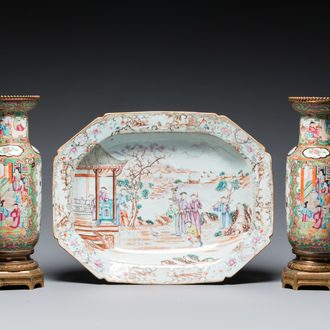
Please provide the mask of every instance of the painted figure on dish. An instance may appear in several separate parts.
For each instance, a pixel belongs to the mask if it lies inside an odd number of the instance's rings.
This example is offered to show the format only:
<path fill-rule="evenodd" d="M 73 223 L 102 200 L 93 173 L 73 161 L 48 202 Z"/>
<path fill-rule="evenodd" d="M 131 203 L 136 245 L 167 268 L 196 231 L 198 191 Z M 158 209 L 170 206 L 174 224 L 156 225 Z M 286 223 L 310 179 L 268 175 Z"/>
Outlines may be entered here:
<path fill-rule="evenodd" d="M 229 205 L 226 202 L 225 198 L 222 197 L 218 203 L 213 207 L 213 210 L 220 213 L 220 229 L 225 228 L 229 228 L 231 225 L 231 221 Z"/>
<path fill-rule="evenodd" d="M 125 227 L 126 225 L 127 227 L 129 223 L 127 210 L 127 206 L 124 207 L 124 208 L 120 210 L 120 213 L 121 225 Z"/>
<path fill-rule="evenodd" d="M 106 187 L 102 187 L 99 193 L 99 198 L 101 202 L 108 202 L 109 198 L 107 191 L 106 193 L 107 188 Z"/>
<path fill-rule="evenodd" d="M 92 221 L 96 221 L 96 201 L 94 196 L 90 194 L 89 197 L 89 205 L 92 211 Z"/>
<path fill-rule="evenodd" d="M 172 219 L 173 227 L 173 231 L 172 235 L 178 235 L 179 237 L 178 230 L 178 224 L 179 206 L 175 204 L 174 203 L 174 199 L 172 198 L 168 198 L 169 208 L 167 212 L 166 211 L 166 215 Z"/>
<path fill-rule="evenodd" d="M 202 205 L 198 198 L 198 196 L 197 194 L 193 194 L 191 195 L 190 210 L 190 218 L 191 222 L 199 231 L 200 234 L 201 232 L 201 217 L 199 211 L 202 207 Z"/>
<path fill-rule="evenodd" d="M 190 222 L 190 213 L 189 215 L 190 210 L 190 206 L 187 200 L 186 201 L 187 195 L 187 193 L 185 192 L 181 192 L 180 195 L 180 199 L 176 200 L 177 204 L 179 208 L 178 223 L 178 235 L 186 234 L 186 224 L 189 220 Z"/>
<path fill-rule="evenodd" d="M 199 242 L 201 247 L 203 244 L 201 236 L 201 233 L 196 226 L 189 221 L 186 224 L 188 239 L 188 240 L 191 244 L 195 243 L 193 241 L 195 237 Z"/>
<path fill-rule="evenodd" d="M 117 221 L 117 225 L 121 225 L 122 224 L 121 217 L 121 210 L 125 208 L 126 206 L 125 193 L 125 189 L 121 189 L 119 194 L 117 194 L 116 201 L 116 209 Z"/>

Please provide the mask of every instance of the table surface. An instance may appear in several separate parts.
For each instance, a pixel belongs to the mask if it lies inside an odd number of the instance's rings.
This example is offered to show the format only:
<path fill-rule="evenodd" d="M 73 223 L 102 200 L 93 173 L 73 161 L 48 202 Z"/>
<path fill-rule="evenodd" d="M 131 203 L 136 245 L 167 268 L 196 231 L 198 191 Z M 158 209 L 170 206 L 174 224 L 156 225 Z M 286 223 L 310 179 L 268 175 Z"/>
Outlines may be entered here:
<path fill-rule="evenodd" d="M 114 284 L 99 280 L 78 264 L 74 266 L 49 269 L 45 277 L 45 287 L 33 290 L 11 289 L 1 290 L 2 306 L 2 315 L 11 316 L 2 318 L 1 329 L 69 329 L 73 328 L 90 329 L 105 327 L 119 329 L 203 329 L 207 327 L 238 329 L 280 329 L 278 327 L 308 329 L 315 326 L 316 318 L 318 327 L 327 324 L 327 315 L 329 303 L 329 293 L 325 290 L 303 290 L 295 291 L 281 288 L 280 272 L 248 265 L 233 277 L 221 283 L 197 285 L 134 285 Z"/>

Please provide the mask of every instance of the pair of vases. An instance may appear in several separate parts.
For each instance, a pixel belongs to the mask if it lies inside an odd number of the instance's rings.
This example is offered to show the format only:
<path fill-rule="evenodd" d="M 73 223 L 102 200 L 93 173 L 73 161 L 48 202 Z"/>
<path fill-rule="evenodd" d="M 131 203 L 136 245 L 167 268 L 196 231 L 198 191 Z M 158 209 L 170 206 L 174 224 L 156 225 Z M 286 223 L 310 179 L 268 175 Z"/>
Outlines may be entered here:
<path fill-rule="evenodd" d="M 283 269 L 282 278 L 283 287 L 290 286 L 295 289 L 302 285 L 325 285 L 329 287 L 330 271 L 330 98 L 304 97 L 293 97 L 289 99 L 294 109 L 300 113 L 300 127 L 299 144 L 290 151 L 287 158 L 286 191 L 286 211 L 287 231 L 289 240 L 297 257 L 293 260 Z M 27 285 L 31 290 L 37 285 L 43 286 L 43 273 L 36 262 L 30 257 L 38 240 L 40 232 L 41 208 L 41 158 L 38 150 L 29 143 L 29 133 L 28 112 L 36 106 L 40 96 L 0 96 L 0 286 L 7 285 Z"/>

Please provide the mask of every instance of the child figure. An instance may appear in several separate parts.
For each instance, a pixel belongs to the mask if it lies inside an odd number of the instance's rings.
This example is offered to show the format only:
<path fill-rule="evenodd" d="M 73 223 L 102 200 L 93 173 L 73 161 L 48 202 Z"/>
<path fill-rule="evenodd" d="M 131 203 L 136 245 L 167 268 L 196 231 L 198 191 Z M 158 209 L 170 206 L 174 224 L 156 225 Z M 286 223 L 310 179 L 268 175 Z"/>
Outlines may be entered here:
<path fill-rule="evenodd" d="M 186 228 L 188 236 L 188 240 L 193 244 L 193 239 L 196 238 L 199 242 L 201 247 L 203 244 L 202 240 L 200 234 L 200 233 L 197 227 L 190 222 L 187 222 L 186 224 Z"/>

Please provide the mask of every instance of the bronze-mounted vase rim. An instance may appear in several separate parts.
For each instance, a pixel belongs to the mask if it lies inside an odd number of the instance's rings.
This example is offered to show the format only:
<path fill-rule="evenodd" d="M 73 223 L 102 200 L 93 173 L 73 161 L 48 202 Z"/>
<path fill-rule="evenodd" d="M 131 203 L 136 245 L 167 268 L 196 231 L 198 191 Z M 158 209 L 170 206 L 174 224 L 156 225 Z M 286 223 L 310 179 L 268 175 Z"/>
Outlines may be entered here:
<path fill-rule="evenodd" d="M 294 248 L 293 247 L 292 252 L 297 255 L 297 257 L 307 258 L 316 260 L 323 259 L 330 259 L 330 252 L 326 252 L 310 251 L 305 251 Z"/>
<path fill-rule="evenodd" d="M 34 249 L 30 249 L 32 250 L 27 250 L 9 251 L 0 251 L 0 259 L 10 257 L 8 258 L 23 257 L 28 256 L 34 253 Z"/>
<path fill-rule="evenodd" d="M 5 101 L 9 102 L 16 101 L 37 101 L 41 98 L 40 97 L 39 95 L 0 95 L 0 101 Z"/>
<path fill-rule="evenodd" d="M 288 97 L 288 101 L 291 103 L 317 103 L 326 104 L 330 104 L 330 97 L 308 97 L 304 96 L 302 97 Z"/>

